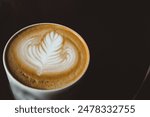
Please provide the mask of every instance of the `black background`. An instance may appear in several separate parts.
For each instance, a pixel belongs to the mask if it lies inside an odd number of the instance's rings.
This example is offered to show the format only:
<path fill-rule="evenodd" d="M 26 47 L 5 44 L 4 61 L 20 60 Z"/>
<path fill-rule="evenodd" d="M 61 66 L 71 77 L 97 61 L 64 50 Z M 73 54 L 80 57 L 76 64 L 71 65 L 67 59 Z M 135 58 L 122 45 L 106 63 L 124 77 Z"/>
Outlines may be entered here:
<path fill-rule="evenodd" d="M 150 63 L 150 17 L 144 12 L 141 3 L 133 3 L 97 2 L 100 0 L 31 0 L 0 0 L 0 54 L 2 59 L 2 55 L 3 49 L 5 45 L 8 40 L 15 32 L 24 27 L 31 24 L 35 23 L 44 22 L 57 23 L 68 26 L 78 32 L 85 40 L 89 46 L 91 58 L 89 67 L 86 73 L 80 81 L 62 94 L 58 99 L 132 99 L 138 90 L 144 78 Z M 10 91 L 8 82 L 3 66 L 2 60 L 0 62 L 0 99 L 13 99 L 12 95 Z M 142 88 L 138 94 L 135 99 L 150 99 L 150 77 L 148 76 Z M 148 11 L 145 6 L 144 11 Z"/>

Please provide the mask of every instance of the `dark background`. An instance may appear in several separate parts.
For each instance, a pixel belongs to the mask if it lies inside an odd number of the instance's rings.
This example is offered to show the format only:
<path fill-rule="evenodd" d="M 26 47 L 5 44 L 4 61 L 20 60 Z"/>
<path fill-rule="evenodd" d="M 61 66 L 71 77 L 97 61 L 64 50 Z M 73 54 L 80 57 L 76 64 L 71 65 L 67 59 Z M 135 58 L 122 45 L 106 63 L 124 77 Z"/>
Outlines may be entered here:
<path fill-rule="evenodd" d="M 143 14 L 142 10 L 141 3 L 121 3 L 109 2 L 105 3 L 101 2 L 97 2 L 100 0 L 52 0 L 0 0 L 0 53 L 1 57 L 0 66 L 0 99 L 13 99 L 12 95 L 10 91 L 8 82 L 3 66 L 2 59 L 2 55 L 3 49 L 5 45 L 8 40 L 15 32 L 24 27 L 31 24 L 35 23 L 44 22 L 57 23 L 68 26 L 78 32 L 85 40 L 89 46 L 91 58 L 89 67 L 86 73 L 80 81 L 62 94 L 58 99 L 150 99 L 150 76 L 147 77 L 143 86 L 136 97 L 133 98 L 138 91 L 141 84 L 144 79 L 150 63 L 150 18 L 147 14 Z"/>

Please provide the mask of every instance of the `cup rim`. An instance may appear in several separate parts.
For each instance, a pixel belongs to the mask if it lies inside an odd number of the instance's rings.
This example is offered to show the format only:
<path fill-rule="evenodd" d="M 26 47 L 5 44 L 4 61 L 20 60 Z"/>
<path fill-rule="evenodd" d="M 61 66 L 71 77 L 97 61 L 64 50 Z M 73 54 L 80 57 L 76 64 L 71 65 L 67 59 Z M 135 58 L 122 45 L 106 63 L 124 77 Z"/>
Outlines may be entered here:
<path fill-rule="evenodd" d="M 3 65 L 5 69 L 7 75 L 9 75 L 14 82 L 22 87 L 33 91 L 44 92 L 53 92 L 62 90 L 67 88 L 75 84 L 76 84 L 76 82 L 80 80 L 87 70 L 89 65 L 90 59 L 90 54 L 89 49 L 86 42 L 85 41 L 77 32 L 67 26 L 61 24 L 53 23 L 34 23 L 36 24 L 32 24 L 24 27 L 20 29 L 11 36 L 8 40 L 4 48 L 3 53 Z M 76 80 L 68 84 L 63 87 L 54 89 L 40 89 L 28 86 L 22 83 L 16 79 L 14 77 L 9 70 L 6 63 L 6 51 L 8 46 L 10 42 L 13 38 L 14 37 L 19 33 L 24 30 L 33 26 L 39 25 L 43 25 L 41 24 L 50 24 L 59 26 L 67 28 L 70 31 L 78 37 L 79 37 L 80 41 L 83 43 L 88 54 L 88 57 L 87 64 L 83 72 L 82 71 L 82 75 L 81 73 Z"/>

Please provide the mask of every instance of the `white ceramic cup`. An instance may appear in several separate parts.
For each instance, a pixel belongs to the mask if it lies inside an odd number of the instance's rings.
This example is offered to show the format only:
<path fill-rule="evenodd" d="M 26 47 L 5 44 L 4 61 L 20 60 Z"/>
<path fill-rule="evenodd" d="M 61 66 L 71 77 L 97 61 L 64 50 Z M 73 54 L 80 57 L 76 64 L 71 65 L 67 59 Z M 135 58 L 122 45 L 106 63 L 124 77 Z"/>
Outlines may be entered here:
<path fill-rule="evenodd" d="M 30 25 L 20 30 L 13 35 L 8 41 L 4 49 L 3 54 L 3 63 L 6 73 L 6 74 L 8 78 L 11 89 L 15 99 L 20 100 L 34 100 L 38 99 L 42 100 L 51 99 L 55 99 L 55 97 L 59 95 L 63 90 L 67 89 L 76 82 L 76 81 L 71 84 L 67 85 L 66 86 L 66 87 L 60 89 L 48 90 L 42 90 L 34 88 L 29 87 L 21 83 L 14 78 L 9 70 L 8 71 L 6 60 L 6 53 L 7 55 L 6 51 L 10 41 L 12 40 L 14 36 L 15 36 L 20 32 L 26 29 L 27 28 L 37 25 L 42 24 L 53 24 L 55 23 L 40 23 L 36 24 Z M 83 73 L 80 77 L 83 77 L 81 76 L 85 73 Z M 55 24 L 57 25 L 58 25 L 60 24 Z"/>

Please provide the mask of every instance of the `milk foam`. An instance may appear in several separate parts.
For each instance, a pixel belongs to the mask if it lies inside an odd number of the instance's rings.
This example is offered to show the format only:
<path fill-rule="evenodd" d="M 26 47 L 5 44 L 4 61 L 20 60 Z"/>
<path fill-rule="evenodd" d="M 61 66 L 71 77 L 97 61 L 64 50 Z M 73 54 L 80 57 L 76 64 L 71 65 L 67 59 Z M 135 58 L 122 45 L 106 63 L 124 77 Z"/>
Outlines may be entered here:
<path fill-rule="evenodd" d="M 76 52 L 74 46 L 70 43 L 64 44 L 65 40 L 64 41 L 63 36 L 57 33 L 52 31 L 52 32 L 46 34 L 42 39 L 38 37 L 32 37 L 28 39 L 23 40 L 19 45 L 19 50 L 16 50 L 19 52 L 20 58 L 22 61 L 30 67 L 34 68 L 36 71 L 37 75 L 40 75 L 46 72 L 61 72 L 67 70 L 72 66 L 75 64 L 76 56 L 77 58 Z"/>

